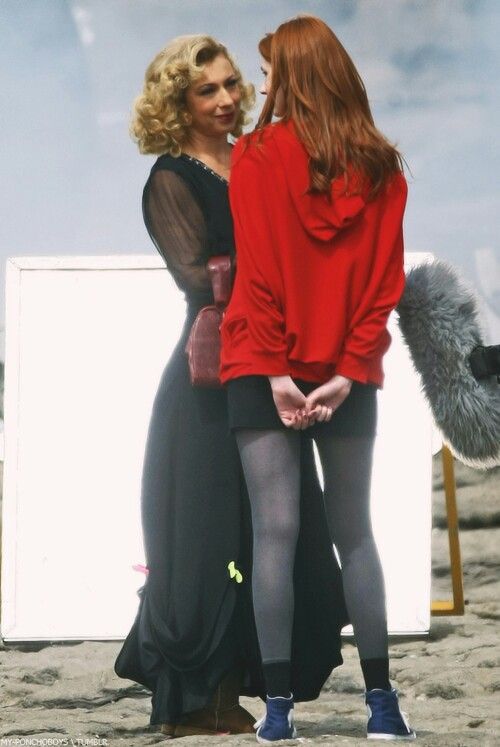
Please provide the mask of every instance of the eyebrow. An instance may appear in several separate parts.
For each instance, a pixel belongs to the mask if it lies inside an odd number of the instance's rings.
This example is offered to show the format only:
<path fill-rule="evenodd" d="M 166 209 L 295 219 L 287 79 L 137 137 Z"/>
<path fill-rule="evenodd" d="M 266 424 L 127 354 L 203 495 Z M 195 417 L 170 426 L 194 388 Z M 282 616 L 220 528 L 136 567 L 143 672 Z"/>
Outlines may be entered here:
<path fill-rule="evenodd" d="M 207 83 L 200 84 L 197 88 L 197 90 L 200 90 L 206 87 L 214 86 L 218 84 L 214 82 L 205 82 Z M 233 73 L 224 80 L 223 83 L 227 83 L 232 80 L 234 79 L 238 79 L 240 77 L 235 73 Z"/>

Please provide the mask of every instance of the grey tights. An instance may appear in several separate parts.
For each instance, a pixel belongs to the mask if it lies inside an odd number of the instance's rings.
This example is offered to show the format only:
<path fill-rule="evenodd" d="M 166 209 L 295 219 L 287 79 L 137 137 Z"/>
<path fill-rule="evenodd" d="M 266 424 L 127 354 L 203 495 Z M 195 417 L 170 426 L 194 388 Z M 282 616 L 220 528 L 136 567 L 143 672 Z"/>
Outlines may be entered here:
<path fill-rule="evenodd" d="M 292 430 L 237 429 L 236 436 L 251 504 L 254 542 L 253 557 L 253 595 L 256 624 L 263 663 L 290 660 L 294 602 L 293 583 L 293 567 L 299 527 L 300 474 L 300 433 Z M 319 453 L 324 477 L 325 506 L 331 538 L 337 549 L 341 561 L 344 592 L 360 659 L 387 658 L 388 644 L 384 580 L 370 521 L 370 482 L 374 439 L 370 437 L 335 437 L 321 434 L 315 438 Z"/>

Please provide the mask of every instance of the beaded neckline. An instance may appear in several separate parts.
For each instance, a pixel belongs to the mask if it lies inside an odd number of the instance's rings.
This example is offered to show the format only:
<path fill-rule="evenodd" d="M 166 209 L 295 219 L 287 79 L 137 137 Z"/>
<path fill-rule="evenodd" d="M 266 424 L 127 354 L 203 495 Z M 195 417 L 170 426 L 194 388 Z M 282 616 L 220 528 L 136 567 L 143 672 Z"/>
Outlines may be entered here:
<path fill-rule="evenodd" d="M 194 157 L 184 153 L 180 154 L 185 158 L 194 163 L 198 165 L 211 174 L 219 180 L 228 185 L 228 180 L 224 177 L 216 172 L 212 169 L 206 164 L 202 161 Z"/>

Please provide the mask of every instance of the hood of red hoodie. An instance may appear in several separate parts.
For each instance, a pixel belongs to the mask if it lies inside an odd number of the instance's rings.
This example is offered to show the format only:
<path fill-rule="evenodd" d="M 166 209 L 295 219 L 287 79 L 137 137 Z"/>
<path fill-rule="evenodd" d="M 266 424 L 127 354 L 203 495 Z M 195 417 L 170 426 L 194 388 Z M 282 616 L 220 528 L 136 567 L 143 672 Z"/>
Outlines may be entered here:
<path fill-rule="evenodd" d="M 358 187 L 359 182 L 352 173 L 349 179 L 349 192 L 345 192 L 344 178 L 340 177 L 332 181 L 330 194 L 308 192 L 310 182 L 308 153 L 296 134 L 294 123 L 290 120 L 269 126 L 269 135 L 274 144 L 287 178 L 287 182 L 294 207 L 306 232 L 316 239 L 322 241 L 329 241 L 341 230 L 349 226 L 360 217 L 366 204 L 369 190 L 366 184 L 363 190 Z M 351 193 L 359 190 L 359 194 Z"/>

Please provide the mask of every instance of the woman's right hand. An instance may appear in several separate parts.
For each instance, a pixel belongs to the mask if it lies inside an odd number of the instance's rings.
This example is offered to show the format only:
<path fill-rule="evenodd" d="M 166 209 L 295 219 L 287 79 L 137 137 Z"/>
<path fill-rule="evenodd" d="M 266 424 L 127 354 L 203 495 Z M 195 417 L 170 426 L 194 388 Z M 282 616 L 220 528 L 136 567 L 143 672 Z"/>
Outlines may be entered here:
<path fill-rule="evenodd" d="M 352 385 L 352 380 L 346 377 L 339 375 L 334 375 L 330 380 L 310 392 L 306 399 L 306 412 L 310 415 L 315 415 L 317 420 L 331 420 L 333 414 L 340 406 L 350 393 Z"/>
<path fill-rule="evenodd" d="M 300 390 L 289 375 L 283 376 L 269 376 L 274 401 L 279 417 L 286 427 L 290 427 L 296 430 L 302 430 L 306 428 L 314 422 L 316 418 L 315 414 L 308 415 L 305 413 L 306 397 Z"/>

